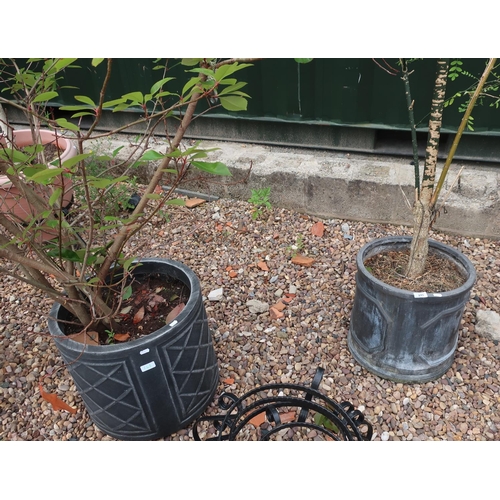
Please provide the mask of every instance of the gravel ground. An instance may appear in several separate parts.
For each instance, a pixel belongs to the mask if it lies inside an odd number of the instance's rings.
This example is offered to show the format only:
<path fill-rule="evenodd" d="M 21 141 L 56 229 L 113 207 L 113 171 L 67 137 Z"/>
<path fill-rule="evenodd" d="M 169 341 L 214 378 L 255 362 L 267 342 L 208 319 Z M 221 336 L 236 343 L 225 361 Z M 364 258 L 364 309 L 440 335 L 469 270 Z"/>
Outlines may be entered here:
<path fill-rule="evenodd" d="M 500 246 L 498 241 L 458 237 L 435 233 L 431 237 L 458 248 L 471 259 L 477 270 L 478 278 L 462 321 L 458 348 L 453 365 L 441 379 L 423 384 L 404 384 L 387 381 L 369 373 L 355 362 L 346 346 L 350 312 L 354 294 L 356 253 L 364 243 L 376 237 L 411 234 L 406 227 L 336 220 L 324 221 L 325 232 L 322 238 L 311 234 L 311 228 L 318 219 L 278 208 L 270 210 L 257 220 L 252 220 L 252 204 L 221 199 L 192 209 L 176 208 L 168 225 L 156 219 L 134 244 L 133 252 L 179 260 L 191 267 L 199 277 L 205 298 L 214 289 L 224 287 L 224 298 L 219 302 L 205 301 L 220 367 L 220 381 L 216 397 L 224 390 L 239 396 L 258 385 L 277 382 L 309 385 L 318 365 L 326 369 L 320 390 L 335 401 L 348 400 L 363 413 L 374 429 L 373 440 L 491 441 L 500 439 L 500 365 L 498 344 L 475 334 L 476 310 L 481 309 L 500 310 Z M 0 410 L 0 440 L 76 440 L 95 441 L 114 440 L 97 429 L 90 420 L 79 395 L 47 331 L 46 318 L 52 303 L 41 294 L 4 276 L 0 280 Z M 296 287 L 296 296 L 284 311 L 284 318 L 274 320 L 269 313 L 255 314 L 248 311 L 247 300 L 256 299 L 271 306 L 292 287 Z M 44 388 L 77 409 L 77 414 L 54 410 L 39 394 L 38 381 L 43 380 Z M 310 268 L 291 263 L 294 244 L 305 255 L 315 260 Z M 164 440 L 193 440 L 192 428 L 187 428 Z M 215 400 L 206 413 L 219 413 Z M 349 226 L 350 239 L 344 238 L 345 223 Z M 257 265 L 262 260 L 270 270 L 263 270 Z"/>

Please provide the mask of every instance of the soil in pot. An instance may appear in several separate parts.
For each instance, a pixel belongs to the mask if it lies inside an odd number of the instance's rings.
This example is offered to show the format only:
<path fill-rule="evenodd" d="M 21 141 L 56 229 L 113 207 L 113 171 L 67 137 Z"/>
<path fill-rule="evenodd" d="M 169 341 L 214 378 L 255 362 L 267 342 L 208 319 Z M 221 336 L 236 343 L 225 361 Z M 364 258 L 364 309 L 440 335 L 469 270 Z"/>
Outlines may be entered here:
<path fill-rule="evenodd" d="M 376 278 L 385 283 L 400 289 L 416 292 L 438 293 L 453 290 L 465 284 L 466 278 L 453 262 L 430 251 L 426 263 L 424 274 L 415 279 L 408 278 L 404 275 L 409 259 L 410 254 L 409 250 L 402 250 L 400 251 L 390 251 L 380 253 L 369 258 L 364 261 L 365 268 Z"/>
<path fill-rule="evenodd" d="M 153 274 L 139 279 L 133 279 L 130 283 L 132 292 L 129 298 L 122 301 L 117 320 L 116 328 L 112 331 L 102 326 L 96 335 L 89 331 L 90 336 L 99 345 L 109 345 L 127 342 L 143 337 L 162 328 L 173 320 L 183 309 L 189 298 L 189 289 L 180 281 L 172 277 L 157 274 Z M 82 335 L 78 335 L 83 327 L 72 318 L 66 327 L 65 332 L 67 336 L 72 336 L 73 340 L 84 342 L 89 341 Z"/>

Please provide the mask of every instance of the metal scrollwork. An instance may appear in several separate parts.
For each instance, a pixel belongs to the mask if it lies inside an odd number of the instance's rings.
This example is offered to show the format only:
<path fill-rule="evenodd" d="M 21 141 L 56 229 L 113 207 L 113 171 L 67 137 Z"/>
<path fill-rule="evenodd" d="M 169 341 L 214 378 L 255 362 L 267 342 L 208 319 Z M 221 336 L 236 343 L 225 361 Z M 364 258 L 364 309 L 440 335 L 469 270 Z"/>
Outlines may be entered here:
<path fill-rule="evenodd" d="M 193 426 L 193 437 L 199 442 L 209 429 L 215 437 L 207 438 L 208 441 L 223 440 L 235 441 L 242 440 L 303 440 L 370 441 L 373 433 L 372 425 L 364 419 L 364 415 L 349 402 L 338 403 L 322 394 L 318 389 L 324 373 L 323 368 L 318 368 L 310 387 L 292 384 L 269 384 L 251 390 L 239 398 L 230 393 L 224 393 L 219 397 L 218 406 L 225 414 L 200 417 Z"/>

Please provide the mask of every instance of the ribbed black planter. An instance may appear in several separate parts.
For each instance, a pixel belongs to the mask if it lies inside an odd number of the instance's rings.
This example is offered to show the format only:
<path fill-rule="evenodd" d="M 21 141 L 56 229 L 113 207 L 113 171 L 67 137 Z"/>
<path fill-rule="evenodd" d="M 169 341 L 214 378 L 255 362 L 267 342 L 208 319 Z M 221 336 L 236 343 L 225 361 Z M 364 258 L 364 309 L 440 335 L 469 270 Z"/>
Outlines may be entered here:
<path fill-rule="evenodd" d="M 411 237 L 388 237 L 371 241 L 360 250 L 357 257 L 356 291 L 351 316 L 348 345 L 353 357 L 363 366 L 371 372 L 384 378 L 399 382 L 427 382 L 441 377 L 452 365 L 457 344 L 460 322 L 476 278 L 476 274 L 472 263 L 458 250 L 433 240 L 429 240 L 429 252 L 453 261 L 467 281 L 459 288 L 447 292 L 422 294 L 395 288 L 377 279 L 367 271 L 364 265 L 365 260 L 379 253 L 408 249 L 411 241 Z"/>
<path fill-rule="evenodd" d="M 203 303 L 199 281 L 195 274 L 185 265 L 171 260 L 150 258 L 141 260 L 141 264 L 132 273 L 138 278 L 153 273 L 173 277 L 184 283 L 191 293 L 184 309 L 169 325 L 140 339 L 118 345 L 100 346 L 85 346 L 64 336 L 64 324 L 56 321 L 69 319 L 69 313 L 58 304 L 53 306 L 49 320 L 49 329 L 83 400 L 91 418 L 98 428 L 113 437 L 124 440 L 151 440 L 167 436 L 187 426 L 204 411 L 213 399 L 218 383 L 218 365 Z"/>

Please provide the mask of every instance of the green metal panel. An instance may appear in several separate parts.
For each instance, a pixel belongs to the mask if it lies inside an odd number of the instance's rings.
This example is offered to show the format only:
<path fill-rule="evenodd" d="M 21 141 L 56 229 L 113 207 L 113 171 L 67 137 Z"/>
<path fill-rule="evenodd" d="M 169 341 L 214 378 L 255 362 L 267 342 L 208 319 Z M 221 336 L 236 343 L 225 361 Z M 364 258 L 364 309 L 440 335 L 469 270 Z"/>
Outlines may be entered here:
<path fill-rule="evenodd" d="M 371 59 L 315 59 L 307 64 L 300 64 L 291 59 L 266 59 L 255 62 L 253 67 L 245 69 L 238 73 L 238 80 L 249 82 L 245 90 L 251 97 L 247 112 L 230 113 L 221 108 L 212 110 L 211 116 L 229 116 L 233 118 L 250 120 L 254 119 L 374 128 L 408 130 L 408 120 L 403 85 L 400 75 L 391 75 L 382 69 Z M 154 82 L 163 76 L 161 71 L 153 70 L 154 64 L 151 59 L 126 58 L 113 60 L 113 72 L 105 99 L 111 99 L 132 91 L 148 92 Z M 79 89 L 61 89 L 60 97 L 53 105 L 73 104 L 72 95 L 85 94 L 97 101 L 105 72 L 105 62 L 96 68 L 92 67 L 90 59 L 83 59 L 78 62 L 80 69 L 67 69 L 66 74 L 68 84 Z M 411 76 L 412 96 L 415 102 L 415 117 L 421 131 L 426 129 L 435 73 L 435 59 L 421 59 L 413 62 L 411 67 L 414 71 Z M 486 106 L 478 106 L 474 111 L 476 134 L 500 134 L 500 110 Z M 172 90 L 180 91 L 190 76 L 177 60 L 171 60 L 169 74 L 177 79 L 170 83 Z M 457 105 L 445 110 L 443 132 L 457 130 L 460 118 Z M 484 68 L 485 59 L 464 59 L 464 69 L 479 77 Z M 464 76 L 448 84 L 447 97 L 469 86 L 472 80 Z M 397 59 L 387 59 L 387 63 L 393 68 L 399 69 Z M 204 103 L 198 108 L 199 112 L 208 107 L 208 103 Z M 377 60 L 381 65 L 383 60 Z"/>

